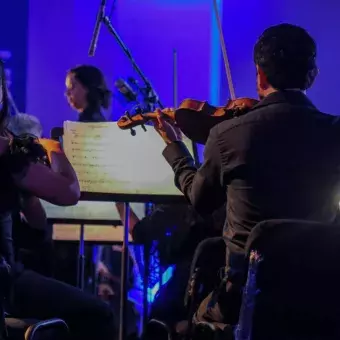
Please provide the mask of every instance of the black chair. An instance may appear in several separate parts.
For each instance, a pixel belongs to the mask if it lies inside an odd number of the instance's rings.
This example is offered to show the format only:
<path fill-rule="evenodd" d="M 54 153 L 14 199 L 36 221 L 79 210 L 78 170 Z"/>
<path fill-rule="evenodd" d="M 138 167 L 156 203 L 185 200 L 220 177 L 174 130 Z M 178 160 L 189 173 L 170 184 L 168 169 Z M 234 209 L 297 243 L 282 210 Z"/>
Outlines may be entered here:
<path fill-rule="evenodd" d="M 166 324 L 159 320 L 154 319 L 149 322 L 143 335 L 143 339 L 150 340 L 158 338 L 159 340 L 164 339 L 164 340 L 176 338 L 191 338 L 193 331 L 198 339 L 201 337 L 206 338 L 212 338 L 214 331 L 214 327 L 202 322 L 194 331 L 192 328 L 192 318 L 197 308 L 200 303 L 216 285 L 220 284 L 220 269 L 225 266 L 225 243 L 223 237 L 216 237 L 204 240 L 200 242 L 195 251 L 191 265 L 189 279 L 186 294 L 184 298 L 184 303 L 188 310 L 188 325 L 186 333 L 181 335 L 176 334 L 175 330 L 169 328 Z"/>
<path fill-rule="evenodd" d="M 225 266 L 225 262 L 226 248 L 224 239 L 221 237 L 214 237 L 202 241 L 197 247 L 195 251 L 191 265 L 189 281 L 188 282 L 187 290 L 184 301 L 185 305 L 188 309 L 188 326 L 187 335 L 191 334 L 192 330 L 192 321 L 194 314 L 202 300 L 219 284 L 223 275 L 223 269 Z M 200 328 L 206 329 L 206 325 L 202 324 Z M 209 328 L 206 332 L 210 332 Z"/>
<path fill-rule="evenodd" d="M 7 340 L 66 340 L 68 337 L 68 327 L 64 321 L 60 319 L 52 319 L 40 321 L 33 319 L 26 319 L 16 318 L 5 313 L 6 297 L 8 296 L 10 287 L 10 268 L 5 260 L 0 256 L 0 334 L 0 340 Z"/>
<path fill-rule="evenodd" d="M 151 319 L 148 323 L 144 332 L 142 336 L 142 340 L 173 340 L 173 336 L 172 333 L 173 333 L 167 325 L 161 321 L 155 319 Z"/>
<path fill-rule="evenodd" d="M 334 225 L 295 220 L 273 220 L 260 223 L 253 230 L 248 240 L 247 251 L 249 262 L 247 281 L 244 289 L 243 302 L 240 314 L 239 323 L 235 331 L 235 340 L 333 340 L 340 339 L 340 226 Z"/>
<path fill-rule="evenodd" d="M 20 319 L 8 316 L 5 319 L 5 323 L 7 330 L 7 334 L 5 339 L 12 340 L 64 340 L 68 339 L 68 327 L 66 323 L 62 320 L 57 318 L 40 321 L 33 319 Z"/>

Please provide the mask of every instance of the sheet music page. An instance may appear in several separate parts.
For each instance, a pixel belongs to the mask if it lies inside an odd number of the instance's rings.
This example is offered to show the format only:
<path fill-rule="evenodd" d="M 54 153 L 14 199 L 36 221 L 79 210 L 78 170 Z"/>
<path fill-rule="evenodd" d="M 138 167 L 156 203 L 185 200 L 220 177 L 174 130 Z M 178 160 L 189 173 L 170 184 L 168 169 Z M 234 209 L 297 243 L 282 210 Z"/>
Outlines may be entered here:
<path fill-rule="evenodd" d="M 47 218 L 55 219 L 86 220 L 120 221 L 120 217 L 117 209 L 114 203 L 110 202 L 88 201 L 79 201 L 77 205 L 73 206 L 57 206 L 47 202 L 43 200 L 40 200 L 46 212 Z M 145 204 L 141 203 L 131 203 L 130 206 L 135 213 L 139 219 L 145 218 Z"/>
<path fill-rule="evenodd" d="M 81 187 L 81 191 L 88 192 L 127 194 L 164 195 L 182 195 L 174 184 L 174 175 L 172 170 L 161 154 L 166 146 L 153 127 L 148 127 L 146 132 L 139 128 L 135 137 L 130 135 L 129 131 L 120 130 L 115 122 L 97 123 L 67 122 L 64 125 L 64 149 L 67 156 L 76 171 Z M 189 139 L 185 141 L 192 154 L 192 147 Z"/>

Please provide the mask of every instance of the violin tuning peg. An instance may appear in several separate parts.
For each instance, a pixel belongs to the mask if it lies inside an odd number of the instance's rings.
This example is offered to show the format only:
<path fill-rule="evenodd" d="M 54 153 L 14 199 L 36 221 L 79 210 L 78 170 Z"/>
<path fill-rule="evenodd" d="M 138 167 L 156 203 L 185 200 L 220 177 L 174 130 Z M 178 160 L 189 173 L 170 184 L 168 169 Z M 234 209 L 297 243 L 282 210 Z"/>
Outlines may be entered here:
<path fill-rule="evenodd" d="M 131 135 L 134 136 L 136 135 L 136 131 L 132 128 L 130 130 Z"/>
<path fill-rule="evenodd" d="M 125 111 L 125 115 L 128 119 L 132 120 L 132 118 L 129 112 L 130 111 Z"/>

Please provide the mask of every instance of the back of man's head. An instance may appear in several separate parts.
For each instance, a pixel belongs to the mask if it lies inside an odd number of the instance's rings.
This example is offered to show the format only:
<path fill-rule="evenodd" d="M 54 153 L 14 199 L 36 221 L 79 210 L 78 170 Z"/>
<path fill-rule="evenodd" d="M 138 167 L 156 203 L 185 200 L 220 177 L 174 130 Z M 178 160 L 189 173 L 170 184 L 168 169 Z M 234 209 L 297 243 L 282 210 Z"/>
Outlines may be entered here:
<path fill-rule="evenodd" d="M 306 30 L 297 26 L 289 24 L 280 24 L 266 29 L 260 37 L 254 47 L 254 60 L 256 65 L 261 68 L 267 78 L 268 82 L 273 88 L 278 90 L 295 89 L 306 90 L 311 86 L 318 72 L 316 64 L 316 44 L 312 37 L 308 34 Z"/>
<path fill-rule="evenodd" d="M 27 114 L 23 113 L 19 113 L 14 116 L 11 116 L 8 122 L 7 128 L 14 134 L 18 136 L 24 134 L 31 134 L 39 138 L 41 138 L 42 134 L 42 126 L 38 118 L 32 115 Z"/>

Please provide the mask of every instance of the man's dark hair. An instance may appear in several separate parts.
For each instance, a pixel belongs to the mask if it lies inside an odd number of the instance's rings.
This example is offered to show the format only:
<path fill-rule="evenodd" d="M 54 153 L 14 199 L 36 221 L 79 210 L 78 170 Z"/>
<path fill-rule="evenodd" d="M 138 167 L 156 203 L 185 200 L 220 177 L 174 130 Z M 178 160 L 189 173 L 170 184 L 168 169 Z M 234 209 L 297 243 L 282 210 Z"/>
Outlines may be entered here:
<path fill-rule="evenodd" d="M 256 43 L 254 49 L 254 58 L 255 64 L 261 68 L 266 76 L 271 86 L 278 90 L 291 89 L 297 89 L 306 90 L 311 86 L 317 74 L 316 57 L 316 44 L 312 37 L 303 28 L 289 24 L 281 24 L 271 27 L 265 30 Z"/>
<path fill-rule="evenodd" d="M 101 106 L 106 109 L 110 106 L 111 93 L 106 84 L 104 76 L 100 70 L 96 67 L 91 65 L 79 65 L 68 72 L 74 74 L 75 78 L 88 90 L 88 101 L 89 105 L 95 109 L 100 109 Z"/>

